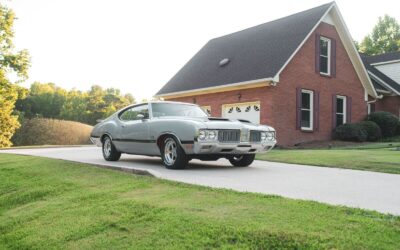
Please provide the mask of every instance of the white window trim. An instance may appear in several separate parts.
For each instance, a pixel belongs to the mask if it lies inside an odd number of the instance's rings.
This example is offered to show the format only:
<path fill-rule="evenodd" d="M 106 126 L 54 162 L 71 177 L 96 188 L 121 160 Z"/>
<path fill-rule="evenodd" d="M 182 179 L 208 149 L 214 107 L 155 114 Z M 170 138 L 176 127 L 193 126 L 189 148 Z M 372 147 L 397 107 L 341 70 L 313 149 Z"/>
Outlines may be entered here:
<path fill-rule="evenodd" d="M 343 113 L 338 113 L 336 108 L 336 121 L 337 119 L 337 115 L 339 114 L 343 115 L 343 123 L 341 124 L 345 124 L 347 120 L 347 100 L 346 96 L 342 96 L 338 95 L 337 94 L 336 99 L 342 99 L 343 101 Z"/>
<path fill-rule="evenodd" d="M 327 50 L 327 56 L 321 54 L 321 48 L 319 52 L 318 51 L 320 58 L 322 57 L 326 57 L 327 59 L 327 72 L 322 72 L 320 66 L 320 74 L 330 76 L 331 74 L 331 39 L 324 37 L 323 38 L 321 35 L 320 40 L 326 41 L 328 43 Z"/>
<path fill-rule="evenodd" d="M 314 91 L 310 90 L 301 89 L 301 93 L 304 93 L 309 94 L 310 98 L 310 109 L 303 109 L 301 106 L 301 111 L 310 111 L 310 127 L 305 127 L 301 126 L 301 130 L 313 131 L 313 125 L 314 105 L 313 101 L 314 103 L 313 97 L 314 99 Z M 302 117 L 300 117 L 300 124 L 302 120 Z M 302 103 L 301 104 L 302 106 Z"/>

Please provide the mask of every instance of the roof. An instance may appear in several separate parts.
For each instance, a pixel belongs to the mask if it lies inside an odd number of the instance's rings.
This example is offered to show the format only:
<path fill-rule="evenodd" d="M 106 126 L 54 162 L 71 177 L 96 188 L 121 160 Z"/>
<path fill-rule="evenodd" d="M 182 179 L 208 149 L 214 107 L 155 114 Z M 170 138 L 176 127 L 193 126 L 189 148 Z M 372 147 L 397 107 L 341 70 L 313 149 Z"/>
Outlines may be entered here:
<path fill-rule="evenodd" d="M 376 68 L 373 64 L 377 63 L 381 63 L 388 62 L 396 60 L 400 60 L 400 52 L 395 52 L 391 53 L 387 53 L 379 55 L 372 56 L 368 56 L 364 54 L 361 54 L 361 58 L 374 86 L 376 90 L 381 90 L 393 92 L 398 92 L 395 94 L 400 94 L 400 83 L 398 83 L 394 80 Z"/>
<path fill-rule="evenodd" d="M 211 40 L 196 54 L 184 66 L 165 86 L 158 91 L 157 95 L 218 86 L 249 81 L 257 79 L 263 79 L 274 78 L 311 31 L 335 2 L 331 2 L 308 10 L 250 28 L 217 38 Z M 220 61 L 226 58 L 230 61 L 223 66 L 220 66 Z"/>
<path fill-rule="evenodd" d="M 372 56 L 368 56 L 364 55 L 364 56 L 366 60 L 369 64 L 382 63 L 393 61 L 400 60 L 400 51 L 396 52 L 393 52 L 376 55 Z"/>

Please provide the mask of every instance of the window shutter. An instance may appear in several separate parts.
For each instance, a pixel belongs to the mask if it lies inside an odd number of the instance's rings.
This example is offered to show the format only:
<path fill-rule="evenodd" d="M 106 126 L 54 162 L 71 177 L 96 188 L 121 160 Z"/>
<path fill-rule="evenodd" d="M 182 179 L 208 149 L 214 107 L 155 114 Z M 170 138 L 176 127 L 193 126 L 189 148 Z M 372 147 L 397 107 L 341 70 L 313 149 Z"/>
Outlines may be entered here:
<path fill-rule="evenodd" d="M 346 123 L 351 123 L 351 117 L 352 113 L 351 115 L 352 105 L 352 98 L 348 96 L 346 98 Z"/>
<path fill-rule="evenodd" d="M 331 75 L 332 77 L 336 77 L 336 41 L 335 39 L 331 39 Z"/>
<path fill-rule="evenodd" d="M 315 69 L 316 73 L 320 74 L 320 34 L 317 33 L 315 39 Z"/>
<path fill-rule="evenodd" d="M 314 113 L 313 115 L 314 119 L 313 123 L 314 125 L 314 131 L 319 131 L 319 95 L 320 93 L 316 91 L 314 91 L 314 111 L 313 109 Z"/>
<path fill-rule="evenodd" d="M 336 128 L 336 106 L 337 104 L 336 95 L 332 95 L 332 127 L 333 129 Z"/>
<path fill-rule="evenodd" d="M 375 112 L 375 103 L 371 103 L 371 104 L 370 112 L 372 112 L 370 113 Z"/>
<path fill-rule="evenodd" d="M 296 88 L 296 129 L 299 130 L 301 129 L 301 88 Z"/>

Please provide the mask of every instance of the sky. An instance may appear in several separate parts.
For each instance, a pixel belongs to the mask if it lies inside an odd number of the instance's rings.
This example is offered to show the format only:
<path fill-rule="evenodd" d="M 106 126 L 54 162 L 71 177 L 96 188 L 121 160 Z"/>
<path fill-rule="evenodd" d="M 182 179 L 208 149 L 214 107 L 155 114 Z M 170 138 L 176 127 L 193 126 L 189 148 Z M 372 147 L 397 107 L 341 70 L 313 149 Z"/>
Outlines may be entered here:
<path fill-rule="evenodd" d="M 13 9 L 17 16 L 14 27 L 15 33 L 14 42 L 17 50 L 26 49 L 30 52 L 32 66 L 29 71 L 29 79 L 21 85 L 28 86 L 34 81 L 50 82 L 67 89 L 89 90 L 90 86 L 96 84 L 106 88 L 119 88 L 122 93 L 131 93 L 138 101 L 151 98 L 208 40 L 324 4 L 330 1 L 316 0 L 282 0 L 278 1 L 260 0 L 203 0 L 199 1 L 181 0 L 156 1 L 152 0 L 140 1 L 126 0 L 0 0 L 0 2 Z M 387 14 L 394 17 L 400 22 L 400 0 L 364 1 L 338 0 L 336 2 L 354 40 L 359 41 L 370 32 L 380 16 Z"/>

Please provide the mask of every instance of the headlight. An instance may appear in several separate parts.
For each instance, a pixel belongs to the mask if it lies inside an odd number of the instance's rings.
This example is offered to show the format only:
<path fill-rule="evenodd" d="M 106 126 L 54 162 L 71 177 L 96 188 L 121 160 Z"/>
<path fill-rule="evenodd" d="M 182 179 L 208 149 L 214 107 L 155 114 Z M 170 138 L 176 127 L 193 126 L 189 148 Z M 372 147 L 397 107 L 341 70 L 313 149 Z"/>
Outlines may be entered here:
<path fill-rule="evenodd" d="M 267 137 L 266 132 L 261 132 L 261 141 L 265 141 Z"/>
<path fill-rule="evenodd" d="M 210 140 L 214 140 L 215 139 L 217 135 L 216 131 L 211 130 L 211 131 L 208 132 L 208 137 Z"/>
<path fill-rule="evenodd" d="M 201 141 L 210 140 L 208 141 L 213 141 L 217 140 L 218 136 L 218 131 L 214 130 L 200 130 L 199 132 L 198 139 Z"/>
<path fill-rule="evenodd" d="M 200 130 L 199 133 L 198 139 L 201 140 L 205 140 L 206 138 L 206 132 L 204 130 Z"/>
<path fill-rule="evenodd" d="M 274 136 L 275 138 L 274 133 L 275 132 L 266 132 L 266 139 L 270 141 L 274 140 Z"/>

